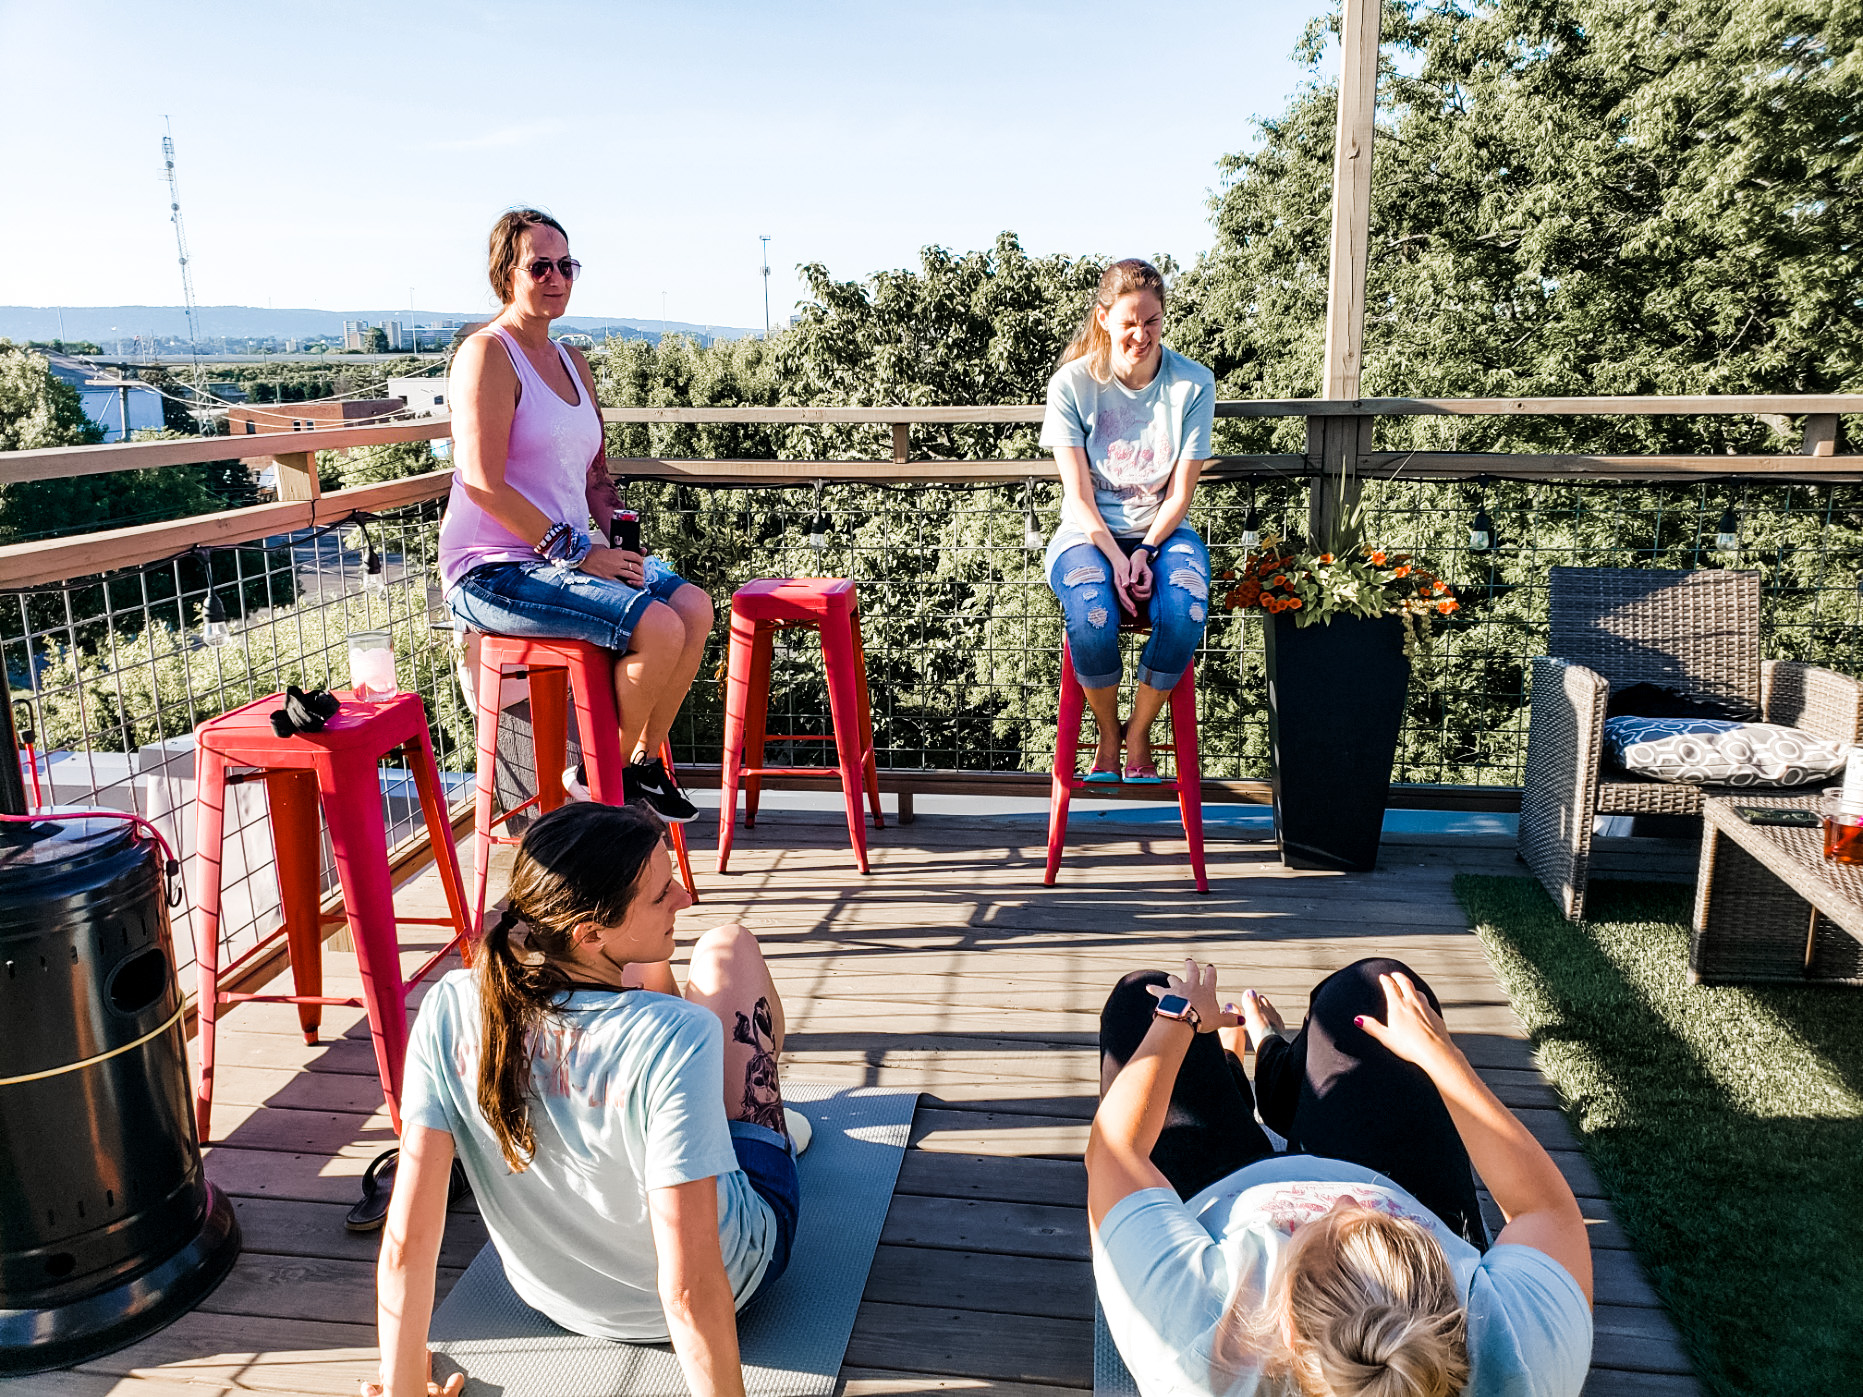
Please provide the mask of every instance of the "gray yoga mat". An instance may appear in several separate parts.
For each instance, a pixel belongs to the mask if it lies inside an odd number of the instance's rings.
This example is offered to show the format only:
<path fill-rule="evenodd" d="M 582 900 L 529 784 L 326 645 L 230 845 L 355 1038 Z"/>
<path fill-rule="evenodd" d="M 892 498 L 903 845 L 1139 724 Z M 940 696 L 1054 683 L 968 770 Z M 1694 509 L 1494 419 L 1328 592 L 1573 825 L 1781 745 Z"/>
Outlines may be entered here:
<path fill-rule="evenodd" d="M 784 1080 L 785 1100 L 811 1119 L 813 1140 L 798 1162 L 802 1198 L 799 1226 L 788 1270 L 740 1311 L 738 1329 L 746 1390 L 753 1397 L 827 1397 L 834 1389 L 906 1146 L 917 1093 L 871 1088 L 848 1088 Z M 526 1305 L 512 1292 L 494 1247 L 485 1246 L 434 1315 L 429 1333 L 437 1381 L 464 1369 L 467 1397 L 683 1397 L 688 1388 L 670 1346 L 620 1343 L 568 1333 Z"/>
<path fill-rule="evenodd" d="M 1096 1297 L 1094 1319 L 1094 1397 L 1139 1397 L 1137 1386 L 1116 1347 L 1106 1322 L 1102 1307 Z"/>

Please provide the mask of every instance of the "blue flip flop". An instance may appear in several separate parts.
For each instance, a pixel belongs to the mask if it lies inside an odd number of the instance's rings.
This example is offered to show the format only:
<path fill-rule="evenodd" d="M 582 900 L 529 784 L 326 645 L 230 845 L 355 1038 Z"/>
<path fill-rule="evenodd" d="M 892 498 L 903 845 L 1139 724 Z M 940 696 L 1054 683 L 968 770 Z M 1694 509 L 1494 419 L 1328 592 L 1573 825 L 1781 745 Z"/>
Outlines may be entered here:
<path fill-rule="evenodd" d="M 1143 785 L 1162 785 L 1162 779 L 1157 773 L 1155 763 L 1139 764 L 1127 763 L 1124 769 L 1123 780 L 1124 784 Z"/>
<path fill-rule="evenodd" d="M 1082 781 L 1086 784 L 1119 784 L 1122 780 L 1120 772 L 1116 770 L 1094 768 L 1085 775 Z"/>

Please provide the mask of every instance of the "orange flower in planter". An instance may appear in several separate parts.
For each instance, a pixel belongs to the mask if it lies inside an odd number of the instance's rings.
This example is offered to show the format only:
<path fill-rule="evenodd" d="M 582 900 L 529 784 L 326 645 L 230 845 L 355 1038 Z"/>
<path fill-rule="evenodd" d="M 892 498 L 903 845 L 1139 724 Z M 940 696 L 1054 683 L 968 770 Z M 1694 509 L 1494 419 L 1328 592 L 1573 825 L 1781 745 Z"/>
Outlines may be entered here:
<path fill-rule="evenodd" d="M 1287 609 L 1299 609 L 1303 603 L 1299 597 L 1292 597 L 1287 600 L 1286 605 Z"/>
<path fill-rule="evenodd" d="M 1323 564 L 1331 564 L 1334 560 L 1334 555 L 1327 553 L 1322 553 L 1319 557 L 1319 561 Z"/>
<path fill-rule="evenodd" d="M 1437 610 L 1442 614 L 1446 615 L 1459 609 L 1459 604 L 1452 600 L 1445 600 L 1436 603 Z"/>
<path fill-rule="evenodd" d="M 1410 571 L 1410 567 L 1401 565 L 1395 569 L 1394 577 L 1401 578 L 1406 577 Z"/>
<path fill-rule="evenodd" d="M 1283 574 L 1278 574 L 1270 579 L 1269 585 L 1277 587 L 1285 586 L 1287 582 L 1287 577 Z"/>
<path fill-rule="evenodd" d="M 1387 554 L 1382 551 L 1374 551 L 1371 555 L 1370 560 L 1374 566 L 1382 566 L 1386 563 Z"/>
<path fill-rule="evenodd" d="M 1437 594 L 1445 593 L 1448 589 L 1447 584 L 1441 581 L 1437 581 L 1433 584 L 1432 591 Z"/>

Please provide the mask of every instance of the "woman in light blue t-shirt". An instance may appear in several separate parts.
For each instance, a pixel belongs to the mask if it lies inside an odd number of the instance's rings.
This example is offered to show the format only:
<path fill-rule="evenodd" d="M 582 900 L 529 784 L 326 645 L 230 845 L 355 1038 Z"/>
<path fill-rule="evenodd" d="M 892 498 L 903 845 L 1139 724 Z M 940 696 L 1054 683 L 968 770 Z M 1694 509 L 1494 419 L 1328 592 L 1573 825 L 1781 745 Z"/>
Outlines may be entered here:
<path fill-rule="evenodd" d="M 786 1267 L 800 1210 L 795 1150 L 777 1079 L 785 1016 L 756 940 L 737 924 L 710 930 L 694 945 L 683 992 L 672 971 L 675 918 L 692 900 L 672 869 L 659 819 L 641 807 L 574 802 L 542 817 L 525 833 L 511 878 L 510 911 L 483 937 L 473 969 L 448 973 L 426 995 L 409 1042 L 402 1093 L 403 1142 L 380 1257 L 378 1284 L 382 1382 L 365 1384 L 365 1396 L 422 1397 L 430 1391 L 426 1341 L 453 1160 L 462 1162 L 509 1284 L 523 1302 L 569 1331 L 613 1340 L 671 1341 L 692 1392 L 703 1397 L 744 1397 L 734 1314 Z"/>
<path fill-rule="evenodd" d="M 1127 975 L 1109 997 L 1101 1022 L 1103 1093 L 1086 1154 L 1095 1282 L 1108 1328 L 1143 1397 L 1578 1397 L 1590 1362 L 1592 1269 L 1585 1221 L 1555 1162 L 1482 1082 L 1449 1036 L 1431 988 L 1398 961 L 1370 959 L 1340 969 L 1313 990 L 1306 1025 L 1290 1042 L 1271 1003 L 1250 991 L 1239 1007 L 1218 1002 L 1213 969 L 1187 962 L 1183 978 L 1154 971 Z M 1507 1221 L 1490 1248 L 1472 1182 L 1472 1164 Z M 1253 1090 L 1241 1066 L 1245 1033 L 1258 1058 Z M 1277 1154 L 1255 1115 L 1288 1140 Z"/>
<path fill-rule="evenodd" d="M 1095 718 L 1099 745 L 1086 779 L 1098 783 L 1158 784 L 1149 731 L 1203 636 L 1209 608 L 1210 561 L 1202 539 L 1185 523 L 1201 469 L 1211 455 L 1215 389 L 1212 372 L 1162 346 L 1165 286 L 1159 271 L 1140 259 L 1127 259 L 1109 267 L 1048 388 L 1041 444 L 1054 452 L 1065 495 L 1061 522 L 1045 553 L 1045 572 L 1062 605 L 1073 666 Z M 1119 621 L 1144 615 L 1152 629 L 1140 658 L 1132 716 L 1122 733 L 1117 711 Z"/>

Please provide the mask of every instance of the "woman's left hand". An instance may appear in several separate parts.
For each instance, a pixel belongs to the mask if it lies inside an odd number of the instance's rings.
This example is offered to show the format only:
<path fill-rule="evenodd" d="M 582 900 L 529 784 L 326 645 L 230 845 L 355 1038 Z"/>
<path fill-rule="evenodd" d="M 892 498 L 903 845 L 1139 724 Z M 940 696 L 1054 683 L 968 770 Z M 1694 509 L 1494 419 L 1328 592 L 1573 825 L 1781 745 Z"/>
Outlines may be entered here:
<path fill-rule="evenodd" d="M 1149 549 L 1134 552 L 1129 558 L 1130 570 L 1127 583 L 1127 594 L 1134 603 L 1149 599 L 1153 590 L 1153 577 Z"/>
<path fill-rule="evenodd" d="M 1242 1021 L 1239 1011 L 1234 1004 L 1220 1004 L 1216 994 L 1217 974 L 1213 965 L 1200 965 L 1193 960 L 1186 959 L 1184 977 L 1168 974 L 1165 986 L 1150 985 L 1146 988 L 1156 999 L 1168 994 L 1181 995 L 1187 999 L 1199 1018 L 1198 1032 L 1208 1032 L 1224 1027 L 1233 1027 Z"/>
<path fill-rule="evenodd" d="M 463 1371 L 454 1372 L 443 1387 L 433 1381 L 431 1373 L 431 1355 L 429 1355 L 426 1389 L 427 1397 L 458 1397 L 463 1390 L 466 1376 Z M 361 1384 L 359 1397 L 386 1397 L 386 1387 L 382 1382 L 365 1380 Z"/>

